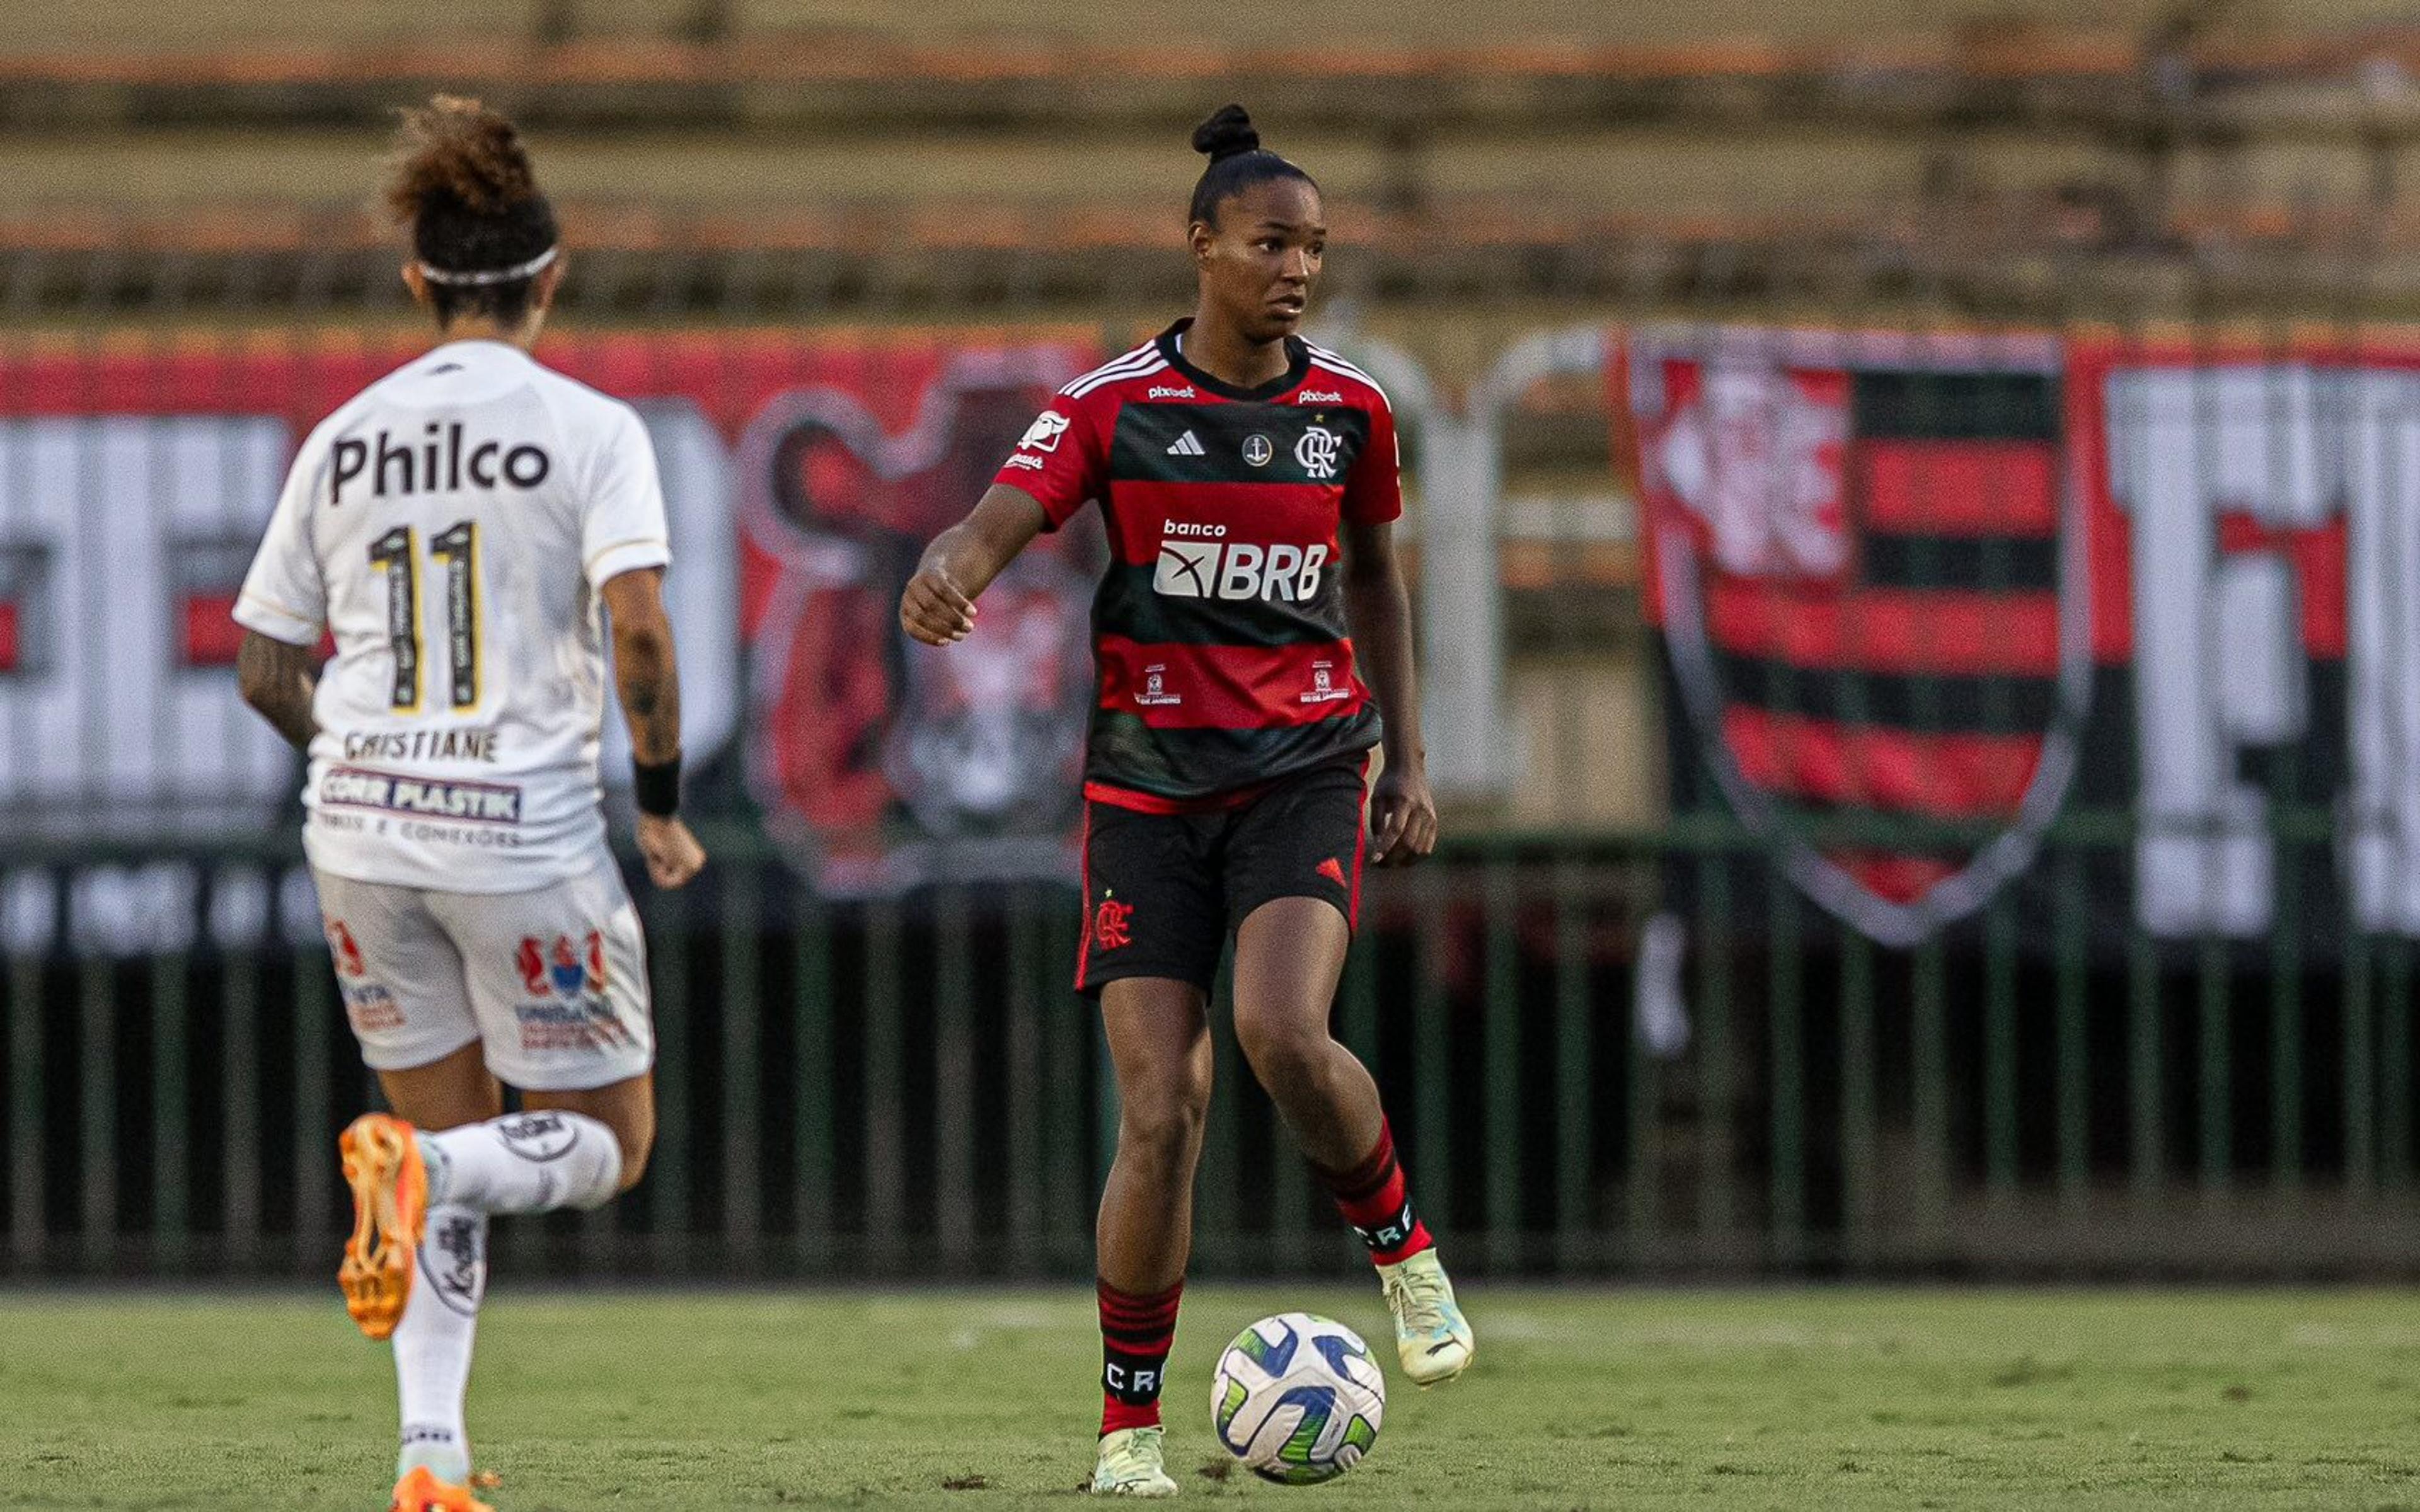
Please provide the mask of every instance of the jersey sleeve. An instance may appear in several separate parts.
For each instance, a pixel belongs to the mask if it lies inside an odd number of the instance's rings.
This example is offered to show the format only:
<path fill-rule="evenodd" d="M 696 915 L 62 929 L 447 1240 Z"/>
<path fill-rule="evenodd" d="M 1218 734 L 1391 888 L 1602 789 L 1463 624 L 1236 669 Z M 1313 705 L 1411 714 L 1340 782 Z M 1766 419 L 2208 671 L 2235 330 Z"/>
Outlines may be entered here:
<path fill-rule="evenodd" d="M 606 433 L 594 465 L 589 487 L 582 502 L 582 554 L 584 575 L 593 591 L 625 572 L 668 565 L 671 560 L 667 515 L 653 442 L 635 410 L 617 406 L 619 423 Z"/>
<path fill-rule="evenodd" d="M 1346 479 L 1342 513 L 1347 523 L 1376 524 L 1396 520 L 1403 513 L 1400 470 L 1400 442 L 1389 403 L 1381 395 L 1368 408 L 1369 436 Z"/>
<path fill-rule="evenodd" d="M 326 473 L 326 452 L 316 434 L 302 448 L 293 462 L 264 536 L 240 588 L 231 617 L 242 627 L 290 644 L 316 647 L 325 630 L 328 591 L 311 532 L 311 513 Z"/>
<path fill-rule="evenodd" d="M 1098 416 L 1093 406 L 1062 393 L 1041 412 L 997 473 L 994 482 L 1028 493 L 1043 506 L 1048 530 L 1061 528 L 1088 502 L 1105 494 L 1109 469 Z"/>

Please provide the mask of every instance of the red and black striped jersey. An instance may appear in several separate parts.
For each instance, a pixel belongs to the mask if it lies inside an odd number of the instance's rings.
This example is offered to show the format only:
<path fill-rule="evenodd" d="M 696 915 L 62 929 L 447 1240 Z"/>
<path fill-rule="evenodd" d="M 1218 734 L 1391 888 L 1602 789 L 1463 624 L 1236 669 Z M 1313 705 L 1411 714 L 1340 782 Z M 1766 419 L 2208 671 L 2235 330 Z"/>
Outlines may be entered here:
<path fill-rule="evenodd" d="M 1111 557 L 1093 607 L 1097 684 L 1085 773 L 1088 797 L 1156 810 L 1218 806 L 1259 785 L 1370 748 L 1380 739 L 1379 712 L 1356 671 L 1338 574 L 1340 524 L 1389 522 L 1402 513 L 1396 430 L 1387 396 L 1364 373 L 1324 348 L 1289 337 L 1287 371 L 1255 389 L 1237 388 L 1193 366 L 1181 352 L 1186 321 L 1068 385 L 1037 418 L 996 477 L 1037 500 L 1053 530 L 1095 501 L 1105 515 Z"/>

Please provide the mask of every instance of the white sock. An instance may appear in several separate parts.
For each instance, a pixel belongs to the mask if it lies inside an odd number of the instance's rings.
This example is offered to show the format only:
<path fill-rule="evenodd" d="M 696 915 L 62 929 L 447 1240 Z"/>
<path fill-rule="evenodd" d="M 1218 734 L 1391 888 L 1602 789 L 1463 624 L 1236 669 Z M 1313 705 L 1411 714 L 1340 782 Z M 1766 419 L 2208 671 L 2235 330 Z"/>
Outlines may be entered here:
<path fill-rule="evenodd" d="M 427 1173 L 430 1204 L 454 1203 L 487 1213 L 541 1212 L 566 1207 L 594 1209 L 612 1199 L 618 1188 L 623 1165 L 617 1140 L 609 1126 L 584 1115 L 559 1109 L 519 1114 L 439 1132 L 418 1134 L 418 1143 Z"/>
<path fill-rule="evenodd" d="M 431 1205 L 417 1257 L 417 1271 L 393 1340 L 397 1373 L 401 1427 L 397 1478 L 423 1465 L 450 1485 L 467 1485 L 472 1467 L 464 1416 L 464 1399 L 473 1353 L 476 1317 L 487 1280 L 487 1214 L 458 1204 Z"/>

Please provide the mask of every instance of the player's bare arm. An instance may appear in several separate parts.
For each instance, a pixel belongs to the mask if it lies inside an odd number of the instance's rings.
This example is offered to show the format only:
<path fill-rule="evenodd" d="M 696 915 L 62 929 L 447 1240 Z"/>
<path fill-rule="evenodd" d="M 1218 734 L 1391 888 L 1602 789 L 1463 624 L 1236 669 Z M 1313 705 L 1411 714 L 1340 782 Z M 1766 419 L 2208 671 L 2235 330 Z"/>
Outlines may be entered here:
<path fill-rule="evenodd" d="M 611 622 L 616 683 L 632 742 L 634 761 L 642 770 L 670 771 L 676 795 L 680 743 L 680 698 L 673 633 L 661 601 L 661 568 L 645 568 L 621 574 L 606 581 L 601 592 Z M 706 861 L 705 851 L 681 819 L 672 812 L 650 812 L 644 794 L 636 836 L 652 882 L 661 888 L 680 887 L 693 878 Z"/>
<path fill-rule="evenodd" d="M 314 648 L 296 645 L 247 629 L 238 654 L 238 674 L 241 697 L 298 749 L 306 749 L 318 731 L 312 713 L 319 669 Z"/>
<path fill-rule="evenodd" d="M 903 630 L 923 643 L 940 647 L 964 639 L 973 628 L 977 611 L 975 601 L 991 581 L 1032 542 L 1047 521 L 1041 504 L 1019 488 L 994 484 L 964 520 L 940 533 L 927 548 L 900 601 L 900 618 Z"/>
<path fill-rule="evenodd" d="M 1434 851 L 1439 825 L 1426 774 L 1419 693 L 1414 666 L 1409 600 L 1393 544 L 1391 523 L 1347 524 L 1342 527 L 1344 598 L 1357 657 L 1383 715 L 1384 770 L 1372 788 L 1373 862 L 1381 866 L 1406 866 Z"/>

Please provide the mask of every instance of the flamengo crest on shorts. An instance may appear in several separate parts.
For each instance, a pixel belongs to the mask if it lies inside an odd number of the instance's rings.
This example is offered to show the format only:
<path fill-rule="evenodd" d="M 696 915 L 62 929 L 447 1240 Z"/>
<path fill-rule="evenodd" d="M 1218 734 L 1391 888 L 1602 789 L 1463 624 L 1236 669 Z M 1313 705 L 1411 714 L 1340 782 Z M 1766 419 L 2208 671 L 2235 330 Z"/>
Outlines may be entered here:
<path fill-rule="evenodd" d="M 1093 943 L 1096 949 L 1107 950 L 1121 948 L 1132 942 L 1131 928 L 1134 907 L 1129 903 L 1105 898 L 1095 911 L 1092 924 Z"/>
<path fill-rule="evenodd" d="M 1650 612 L 1665 632 L 1674 680 L 1707 768 L 1738 815 L 1773 844 L 1785 873 L 1822 907 L 1882 942 L 1905 946 L 1976 910 L 2029 864 L 2073 777 L 2091 671 L 2084 568 L 2069 560 L 2081 532 L 2066 485 L 2056 345 L 2039 338 L 1855 336 L 1811 332 L 1657 329 L 1632 338 L 1621 372 L 1634 419 L 1651 555 Z M 1797 819 L 1984 823 L 1998 838 L 1975 845 L 1816 844 L 1800 837 Z"/>

